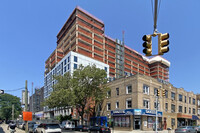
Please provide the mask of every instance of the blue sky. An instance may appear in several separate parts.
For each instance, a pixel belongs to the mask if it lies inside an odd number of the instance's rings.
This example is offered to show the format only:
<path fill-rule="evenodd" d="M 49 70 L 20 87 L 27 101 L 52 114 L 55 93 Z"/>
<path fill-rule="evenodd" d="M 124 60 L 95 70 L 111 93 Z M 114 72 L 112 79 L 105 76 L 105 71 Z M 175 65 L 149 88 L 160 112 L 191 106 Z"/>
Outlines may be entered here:
<path fill-rule="evenodd" d="M 125 30 L 125 44 L 131 48 L 141 53 L 143 49 L 142 44 L 142 36 L 146 34 L 153 34 L 153 18 L 151 0 L 136 0 L 132 1 L 124 0 L 56 0 L 5 0 L 0 2 L 0 58 L 0 89 L 4 89 L 6 93 L 9 90 L 18 89 L 25 86 L 25 80 L 28 80 L 28 89 L 31 90 L 32 82 L 34 83 L 34 87 L 43 87 L 44 69 L 45 61 L 56 47 L 56 36 L 76 6 L 79 6 L 103 21 L 105 25 L 105 34 L 115 39 L 122 39 L 122 31 Z M 176 87 L 182 87 L 187 91 L 192 91 L 196 93 L 200 92 L 199 82 L 200 68 L 200 43 L 198 42 L 200 27 L 200 19 L 199 15 L 200 11 L 200 0 L 194 0 L 190 1 L 186 0 L 161 0 L 161 2 L 158 19 L 158 31 L 162 33 L 168 32 L 170 35 L 170 52 L 164 55 L 163 57 L 170 61 L 171 65 L 169 70 L 170 74 L 170 82 Z M 21 97 L 21 90 L 19 91 L 10 91 L 9 93 Z M 153 53 L 157 53 L 156 47 L 157 42 L 153 41 Z"/>

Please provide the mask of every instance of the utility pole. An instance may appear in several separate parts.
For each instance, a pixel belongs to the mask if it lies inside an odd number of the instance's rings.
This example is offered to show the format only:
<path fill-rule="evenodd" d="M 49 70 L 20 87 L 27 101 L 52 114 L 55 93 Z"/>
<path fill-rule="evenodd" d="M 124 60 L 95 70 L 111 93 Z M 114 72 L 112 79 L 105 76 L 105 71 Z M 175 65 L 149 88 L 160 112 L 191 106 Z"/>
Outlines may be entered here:
<path fill-rule="evenodd" d="M 14 104 L 12 104 L 12 120 L 14 120 Z"/>
<path fill-rule="evenodd" d="M 157 133 L 157 128 L 158 122 L 157 124 L 158 119 L 157 116 L 158 118 L 157 114 L 158 110 L 158 97 L 160 96 L 156 96 L 156 121 L 155 125 L 156 123 L 155 129 L 156 133 Z"/>
<path fill-rule="evenodd" d="M 158 9 L 157 11 L 158 5 L 158 0 L 155 0 L 154 5 L 154 33 L 157 32 L 157 17 Z"/>
<path fill-rule="evenodd" d="M 27 79 L 25 82 L 25 112 L 29 111 L 28 110 L 28 94 L 27 83 Z M 25 121 L 25 132 L 28 133 L 28 121 Z"/>

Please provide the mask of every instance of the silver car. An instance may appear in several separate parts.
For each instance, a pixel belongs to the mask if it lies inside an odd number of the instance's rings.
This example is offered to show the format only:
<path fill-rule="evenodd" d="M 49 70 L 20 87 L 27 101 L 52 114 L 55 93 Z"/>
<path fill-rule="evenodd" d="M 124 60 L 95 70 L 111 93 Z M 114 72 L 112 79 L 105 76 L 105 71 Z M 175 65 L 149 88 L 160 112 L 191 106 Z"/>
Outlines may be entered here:
<path fill-rule="evenodd" d="M 179 128 L 175 129 L 175 133 L 196 133 L 196 129 L 194 127 L 190 126 L 180 126 L 182 127 L 177 127 Z"/>

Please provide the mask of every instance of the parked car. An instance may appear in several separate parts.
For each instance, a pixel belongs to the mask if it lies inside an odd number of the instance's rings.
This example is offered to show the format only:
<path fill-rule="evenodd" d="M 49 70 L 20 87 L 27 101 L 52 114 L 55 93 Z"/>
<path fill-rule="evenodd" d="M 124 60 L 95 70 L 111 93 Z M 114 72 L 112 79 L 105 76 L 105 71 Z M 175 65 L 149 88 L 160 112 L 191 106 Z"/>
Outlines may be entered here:
<path fill-rule="evenodd" d="M 23 121 L 21 124 L 20 122 L 19 128 L 23 130 L 25 130 L 25 123 Z"/>
<path fill-rule="evenodd" d="M 61 123 L 61 127 L 64 129 L 69 129 L 74 130 L 75 128 L 75 123 L 72 121 L 66 120 L 68 121 L 64 121 Z"/>
<path fill-rule="evenodd" d="M 19 129 L 20 124 L 21 126 L 23 122 L 22 121 L 18 121 L 16 124 L 16 125 Z"/>
<path fill-rule="evenodd" d="M 182 127 L 177 127 L 179 128 L 175 129 L 175 133 L 196 133 L 196 129 L 194 127 L 190 126 L 180 126 Z"/>
<path fill-rule="evenodd" d="M 197 133 L 200 133 L 200 126 L 196 126 L 194 127 Z"/>
<path fill-rule="evenodd" d="M 94 132 L 99 133 L 111 133 L 111 132 L 110 128 L 106 127 L 96 126 L 92 126 L 88 129 L 88 133 Z"/>
<path fill-rule="evenodd" d="M 59 124 L 55 124 L 49 123 L 51 124 L 47 123 L 41 123 L 41 125 L 40 123 L 36 129 L 36 132 L 39 133 L 61 133 L 62 132 L 60 127 Z"/>
<path fill-rule="evenodd" d="M 28 124 L 28 129 L 29 133 L 33 133 L 33 129 L 34 125 L 35 124 L 37 123 L 33 121 L 29 121 Z"/>
<path fill-rule="evenodd" d="M 88 131 L 89 127 L 86 125 L 80 125 L 76 127 L 75 126 L 75 131 L 78 131 L 83 132 L 84 131 Z"/>

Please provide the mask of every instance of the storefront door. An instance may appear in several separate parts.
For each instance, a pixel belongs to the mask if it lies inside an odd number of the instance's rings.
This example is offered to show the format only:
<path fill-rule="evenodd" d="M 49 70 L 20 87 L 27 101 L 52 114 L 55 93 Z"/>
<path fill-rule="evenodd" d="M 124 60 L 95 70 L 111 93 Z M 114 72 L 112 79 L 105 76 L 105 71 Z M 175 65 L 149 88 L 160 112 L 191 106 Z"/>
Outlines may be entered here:
<path fill-rule="evenodd" d="M 140 129 L 141 125 L 141 120 L 140 116 L 136 117 L 135 115 L 134 122 L 134 129 L 136 130 Z"/>

